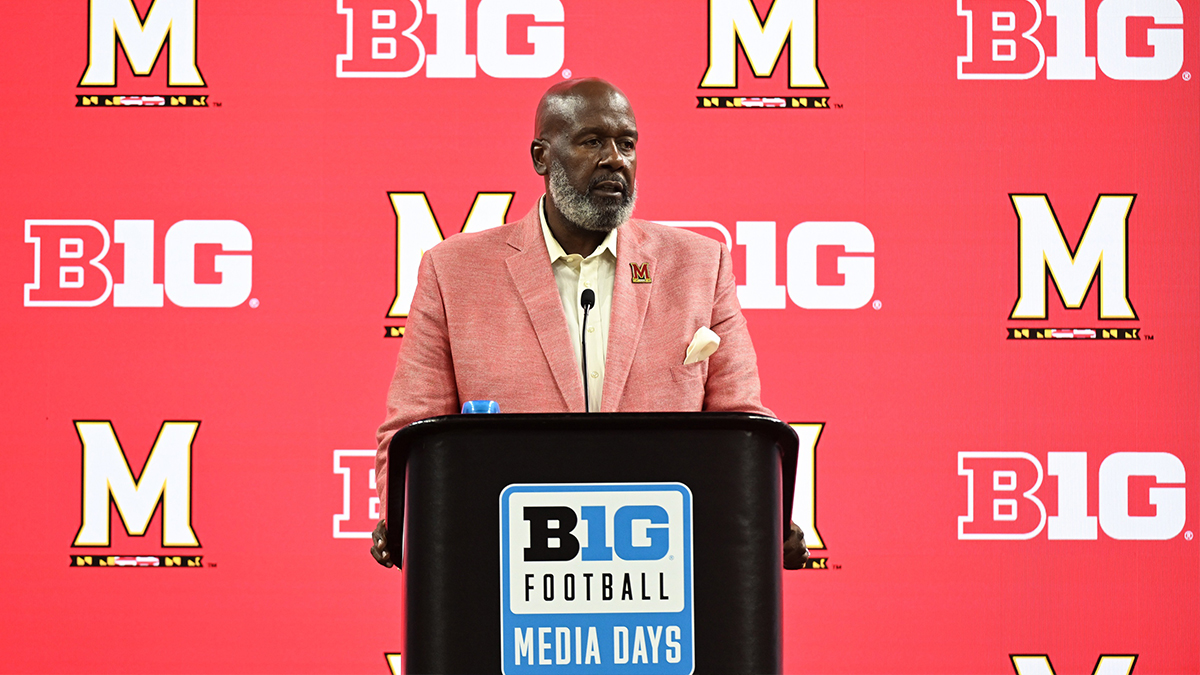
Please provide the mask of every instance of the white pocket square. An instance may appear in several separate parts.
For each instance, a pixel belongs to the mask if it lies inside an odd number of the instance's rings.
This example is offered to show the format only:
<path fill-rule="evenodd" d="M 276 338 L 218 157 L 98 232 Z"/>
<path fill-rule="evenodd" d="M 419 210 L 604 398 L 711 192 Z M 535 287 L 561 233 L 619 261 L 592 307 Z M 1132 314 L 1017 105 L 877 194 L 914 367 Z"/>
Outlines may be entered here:
<path fill-rule="evenodd" d="M 698 362 L 706 359 L 718 349 L 720 342 L 720 337 L 707 327 L 700 327 L 695 333 L 686 351 L 685 356 L 684 365 Z"/>

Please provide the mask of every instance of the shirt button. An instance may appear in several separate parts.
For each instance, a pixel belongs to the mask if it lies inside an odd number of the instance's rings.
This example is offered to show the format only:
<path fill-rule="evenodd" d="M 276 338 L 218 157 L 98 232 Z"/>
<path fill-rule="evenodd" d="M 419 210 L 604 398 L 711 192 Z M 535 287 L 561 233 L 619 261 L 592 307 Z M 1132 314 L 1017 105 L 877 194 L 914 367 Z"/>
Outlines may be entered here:
<path fill-rule="evenodd" d="M 590 282 L 585 281 L 584 280 L 583 285 L 585 288 L 590 288 Z"/>
<path fill-rule="evenodd" d="M 593 326 L 588 328 L 588 333 L 594 333 L 595 329 L 595 327 Z"/>
<path fill-rule="evenodd" d="M 592 371 L 591 374 L 591 376 L 593 379 L 598 378 L 599 373 L 597 372 L 599 371 Z"/>

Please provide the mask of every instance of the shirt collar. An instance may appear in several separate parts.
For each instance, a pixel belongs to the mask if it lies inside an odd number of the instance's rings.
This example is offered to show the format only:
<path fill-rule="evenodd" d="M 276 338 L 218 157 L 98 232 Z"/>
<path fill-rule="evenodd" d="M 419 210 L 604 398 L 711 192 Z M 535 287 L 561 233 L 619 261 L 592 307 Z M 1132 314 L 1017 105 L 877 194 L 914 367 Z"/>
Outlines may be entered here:
<path fill-rule="evenodd" d="M 539 215 L 541 227 L 551 262 L 567 258 L 570 254 L 566 253 L 549 228 L 545 208 L 545 194 L 539 199 Z M 589 255 L 583 258 L 589 259 L 606 251 L 616 260 L 617 228 L 613 228 L 606 236 L 599 246 Z"/>

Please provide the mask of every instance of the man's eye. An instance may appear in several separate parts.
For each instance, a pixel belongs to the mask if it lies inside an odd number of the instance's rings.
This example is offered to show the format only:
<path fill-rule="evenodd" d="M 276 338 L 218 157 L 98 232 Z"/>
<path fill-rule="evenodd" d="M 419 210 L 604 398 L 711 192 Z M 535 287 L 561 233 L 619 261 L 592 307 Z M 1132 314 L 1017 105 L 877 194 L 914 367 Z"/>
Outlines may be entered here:
<path fill-rule="evenodd" d="M 591 138 L 593 139 L 588 139 L 584 141 L 584 144 L 590 147 L 594 147 L 600 145 L 599 139 Z"/>
<path fill-rule="evenodd" d="M 623 141 L 621 144 L 622 149 L 626 150 L 631 151 L 635 149 L 635 143 L 631 141 Z"/>

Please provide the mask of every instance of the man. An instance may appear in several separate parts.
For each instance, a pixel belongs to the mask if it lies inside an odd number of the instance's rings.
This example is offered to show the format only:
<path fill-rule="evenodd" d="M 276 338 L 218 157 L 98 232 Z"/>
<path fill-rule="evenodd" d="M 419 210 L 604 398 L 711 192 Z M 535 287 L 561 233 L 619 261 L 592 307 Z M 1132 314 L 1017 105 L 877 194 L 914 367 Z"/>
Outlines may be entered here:
<path fill-rule="evenodd" d="M 382 505 L 387 503 L 387 448 L 393 434 L 405 425 L 424 418 L 458 412 L 463 400 L 497 400 L 502 412 L 733 411 L 773 415 L 761 403 L 756 357 L 737 299 L 729 252 L 722 245 L 696 234 L 630 218 L 636 198 L 637 123 L 626 96 L 603 79 L 583 79 L 561 82 L 548 90 L 538 105 L 531 154 L 535 171 L 545 178 L 546 194 L 524 219 L 492 230 L 453 237 L 424 254 L 388 402 L 388 418 L 379 429 L 376 475 Z M 720 336 L 719 348 L 705 359 L 685 364 L 689 344 L 703 327 Z M 790 566 L 807 557 L 802 534 L 795 526 L 786 547 Z M 392 566 L 386 547 L 386 524 L 379 522 L 371 552 L 381 564 Z M 594 296 L 584 333 L 581 298 Z"/>

